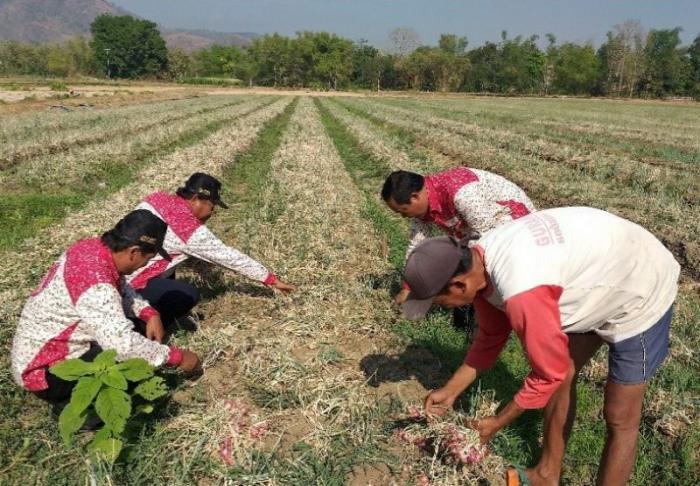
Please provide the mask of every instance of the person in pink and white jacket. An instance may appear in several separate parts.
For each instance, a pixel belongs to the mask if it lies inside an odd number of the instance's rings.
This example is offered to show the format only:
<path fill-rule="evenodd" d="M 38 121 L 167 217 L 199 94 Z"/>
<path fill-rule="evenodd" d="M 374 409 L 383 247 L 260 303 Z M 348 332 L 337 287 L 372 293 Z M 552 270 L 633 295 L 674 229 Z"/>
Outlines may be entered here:
<path fill-rule="evenodd" d="M 426 176 L 406 171 L 394 171 L 386 180 L 381 193 L 383 199 L 391 209 L 405 217 L 412 218 L 409 242 L 406 253 L 406 259 L 418 244 L 430 235 L 432 227 L 436 227 L 449 235 L 459 238 L 467 237 L 475 238 L 500 225 L 527 215 L 536 210 L 534 205 L 522 189 L 512 182 L 496 174 L 487 171 L 462 167 L 458 167 Z M 455 309 L 454 323 L 457 328 L 465 327 L 466 316 L 463 309 Z M 410 290 L 404 281 L 402 290 L 394 297 L 397 304 L 403 303 L 409 295 Z"/>
<path fill-rule="evenodd" d="M 149 211 L 168 225 L 163 246 L 170 258 L 157 256 L 146 265 L 129 276 L 130 284 L 163 315 L 165 323 L 186 314 L 199 300 L 199 291 L 189 283 L 173 279 L 176 267 L 191 257 L 221 266 L 286 293 L 295 288 L 283 282 L 263 265 L 245 254 L 225 244 L 207 228 L 206 223 L 213 214 L 217 205 L 227 209 L 220 196 L 221 184 L 215 177 L 202 173 L 194 173 L 175 194 L 159 192 L 148 195 L 137 208 Z M 164 331 L 160 329 L 158 336 L 162 335 Z"/>
<path fill-rule="evenodd" d="M 136 331 L 134 322 L 138 319 L 146 323 L 146 329 L 161 327 L 159 313 L 134 291 L 124 278 L 144 265 L 159 252 L 165 254 L 162 247 L 167 225 L 147 211 L 139 210 L 128 214 L 100 238 L 80 240 L 69 247 L 51 267 L 24 306 L 13 341 L 12 354 L 12 372 L 16 382 L 41 398 L 57 403 L 68 399 L 75 383 L 62 380 L 49 372 L 47 368 L 66 359 L 79 358 L 90 361 L 102 350 L 112 349 L 117 351 L 117 360 L 141 357 L 154 366 L 177 366 L 188 372 L 198 369 L 199 359 L 194 353 L 151 340 Z"/>
<path fill-rule="evenodd" d="M 532 370 L 515 396 L 497 415 L 479 420 L 475 425 L 484 443 L 528 409 L 544 409 L 543 451 L 539 463 L 531 469 L 510 472 L 534 485 L 558 485 L 567 440 L 575 417 L 576 382 L 579 371 L 604 343 L 608 349 L 608 378 L 605 386 L 603 414 L 608 433 L 598 472 L 598 484 L 625 484 L 633 468 L 645 389 L 667 355 L 673 306 L 677 294 L 680 266 L 659 240 L 641 226 L 601 210 L 581 206 L 543 210 L 493 229 L 472 245 L 447 237 L 428 239 L 415 248 L 407 260 L 405 276 L 412 293 L 402 307 L 408 319 L 421 319 L 433 304 L 452 307 L 473 303 L 480 327 L 462 365 L 444 387 L 431 392 L 424 403 L 428 413 L 443 413 L 476 378 L 479 373 L 492 367 L 513 331 L 521 343 Z"/>

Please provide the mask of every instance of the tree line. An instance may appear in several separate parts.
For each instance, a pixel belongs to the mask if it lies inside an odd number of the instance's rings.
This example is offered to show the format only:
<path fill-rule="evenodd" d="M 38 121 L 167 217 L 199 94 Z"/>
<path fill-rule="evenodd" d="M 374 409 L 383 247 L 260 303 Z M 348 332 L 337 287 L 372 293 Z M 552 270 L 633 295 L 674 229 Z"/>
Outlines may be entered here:
<path fill-rule="evenodd" d="M 700 34 L 687 46 L 681 45 L 680 28 L 647 30 L 637 21 L 627 21 L 608 32 L 605 42 L 597 49 L 589 43 L 558 42 L 553 34 L 545 35 L 546 47 L 538 47 L 539 36 L 511 37 L 503 30 L 500 40 L 469 49 L 468 38 L 452 34 L 443 34 L 436 45 L 423 45 L 414 30 L 397 28 L 388 35 L 389 49 L 381 50 L 364 41 L 354 41 L 326 32 L 300 32 L 293 36 L 273 34 L 256 38 L 246 47 L 216 45 L 189 54 L 177 49 L 168 49 L 155 23 L 127 16 L 102 15 L 91 26 L 92 39 L 78 38 L 63 44 L 26 44 L 8 41 L 0 43 L 0 75 L 24 74 L 61 77 L 79 75 L 180 80 L 196 78 L 233 78 L 247 85 L 324 89 L 412 90 L 450 92 L 478 92 L 521 95 L 548 95 L 553 94 L 638 97 L 692 96 L 700 100 Z"/>

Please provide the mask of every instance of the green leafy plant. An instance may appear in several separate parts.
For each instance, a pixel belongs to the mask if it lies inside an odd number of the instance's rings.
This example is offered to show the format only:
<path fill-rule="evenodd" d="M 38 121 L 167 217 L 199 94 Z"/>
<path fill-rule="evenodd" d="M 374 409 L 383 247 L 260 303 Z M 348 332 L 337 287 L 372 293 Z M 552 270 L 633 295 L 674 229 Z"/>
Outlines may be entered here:
<path fill-rule="evenodd" d="M 68 91 L 68 88 L 66 84 L 62 82 L 51 82 L 49 86 L 52 91 Z"/>
<path fill-rule="evenodd" d="M 93 412 L 103 421 L 104 425 L 94 436 L 88 447 L 91 453 L 113 463 L 118 457 L 124 445 L 124 433 L 128 419 L 138 414 L 150 414 L 154 408 L 151 402 L 167 393 L 167 388 L 162 377 L 154 376 L 154 368 L 145 359 L 135 358 L 117 363 L 115 350 L 104 350 L 91 363 L 79 359 L 66 360 L 50 368 L 51 373 L 66 381 L 77 381 L 69 402 L 62 411 L 58 421 L 60 433 L 66 444 L 70 444 L 74 434 L 84 425 L 89 415 Z M 131 399 L 135 397 L 140 397 L 139 401 L 145 402 L 133 408 Z"/>

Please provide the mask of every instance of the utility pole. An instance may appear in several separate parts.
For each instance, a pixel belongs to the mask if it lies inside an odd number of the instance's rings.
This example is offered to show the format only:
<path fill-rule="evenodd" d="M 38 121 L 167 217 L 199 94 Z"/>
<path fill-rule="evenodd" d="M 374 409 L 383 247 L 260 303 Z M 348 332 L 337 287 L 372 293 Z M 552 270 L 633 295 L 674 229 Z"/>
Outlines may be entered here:
<path fill-rule="evenodd" d="M 107 76 L 109 80 L 111 77 L 110 63 L 109 60 L 110 48 L 105 48 L 104 50 L 106 54 L 107 58 Z"/>

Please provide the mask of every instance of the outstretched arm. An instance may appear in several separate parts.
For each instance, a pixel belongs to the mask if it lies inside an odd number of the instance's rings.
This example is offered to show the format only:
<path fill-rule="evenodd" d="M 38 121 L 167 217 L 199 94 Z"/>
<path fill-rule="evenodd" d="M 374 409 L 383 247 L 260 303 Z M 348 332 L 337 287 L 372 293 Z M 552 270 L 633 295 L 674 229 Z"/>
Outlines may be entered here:
<path fill-rule="evenodd" d="M 272 286 L 284 291 L 292 291 L 293 287 L 280 281 L 276 275 L 268 270 L 264 265 L 245 254 L 227 245 L 213 234 L 206 226 L 201 226 L 191 235 L 183 252 L 191 256 L 223 267 L 241 274 L 251 279 L 256 280 L 266 285 Z"/>

